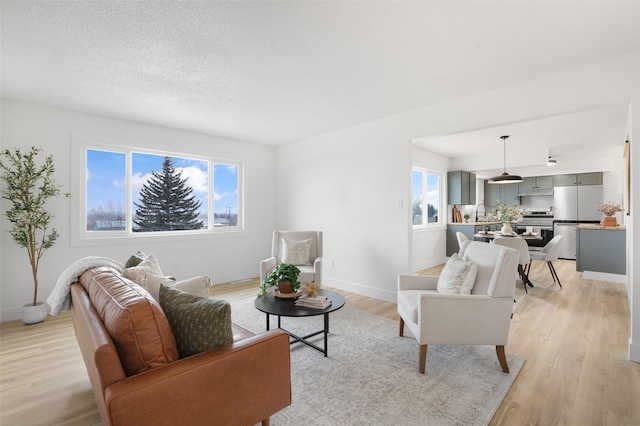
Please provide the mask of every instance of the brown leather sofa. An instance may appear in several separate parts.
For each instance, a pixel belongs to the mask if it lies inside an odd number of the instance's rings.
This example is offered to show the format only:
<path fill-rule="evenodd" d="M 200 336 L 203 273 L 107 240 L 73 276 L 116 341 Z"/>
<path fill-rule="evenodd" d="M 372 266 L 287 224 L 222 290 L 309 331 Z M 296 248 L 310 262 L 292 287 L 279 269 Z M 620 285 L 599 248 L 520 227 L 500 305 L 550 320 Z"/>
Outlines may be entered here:
<path fill-rule="evenodd" d="M 103 267 L 88 270 L 71 286 L 72 314 L 75 331 L 104 425 L 252 425 L 258 423 L 268 426 L 270 416 L 291 404 L 290 356 L 289 335 L 280 330 L 273 330 L 256 336 L 233 323 L 234 343 L 180 359 L 169 324 L 159 304 L 142 288 L 123 277 L 115 269 Z"/>

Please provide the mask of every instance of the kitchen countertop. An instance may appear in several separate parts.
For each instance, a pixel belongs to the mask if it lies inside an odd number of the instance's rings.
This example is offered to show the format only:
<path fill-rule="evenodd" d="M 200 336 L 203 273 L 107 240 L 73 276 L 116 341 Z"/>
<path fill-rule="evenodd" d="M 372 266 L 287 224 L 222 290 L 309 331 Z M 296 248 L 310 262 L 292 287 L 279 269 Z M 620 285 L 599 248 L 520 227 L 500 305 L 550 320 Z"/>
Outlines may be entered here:
<path fill-rule="evenodd" d="M 496 221 L 498 222 L 495 221 L 491 222 L 450 222 L 447 224 L 452 225 L 462 225 L 477 226 L 481 226 L 498 224 L 502 224 L 502 222 Z"/>
<path fill-rule="evenodd" d="M 615 227 L 607 227 L 595 224 L 579 224 L 578 226 L 577 224 L 577 229 L 592 230 L 602 230 L 621 231 L 625 231 L 626 227 L 625 226 L 621 226 L 619 225 Z"/>

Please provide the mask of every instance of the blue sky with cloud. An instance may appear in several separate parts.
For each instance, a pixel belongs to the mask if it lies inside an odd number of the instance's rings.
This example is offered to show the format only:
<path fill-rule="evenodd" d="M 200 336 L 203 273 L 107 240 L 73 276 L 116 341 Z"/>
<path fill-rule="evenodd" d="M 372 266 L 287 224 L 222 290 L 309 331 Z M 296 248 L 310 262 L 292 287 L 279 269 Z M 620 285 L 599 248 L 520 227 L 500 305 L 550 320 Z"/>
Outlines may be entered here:
<path fill-rule="evenodd" d="M 110 200 L 116 208 L 121 206 L 123 210 L 126 199 L 126 155 L 122 153 L 94 150 L 87 150 L 87 210 L 105 205 Z M 238 166 L 229 164 L 216 164 L 214 168 L 214 209 L 216 213 L 237 213 L 238 200 L 237 185 L 237 178 Z M 209 187 L 208 161 L 181 157 L 172 157 L 174 167 L 181 172 L 182 178 L 187 178 L 187 185 L 193 188 L 193 193 L 202 203 L 201 210 L 206 213 Z M 132 153 L 132 175 L 131 179 L 134 201 L 138 201 L 140 188 L 147 182 L 153 172 L 161 172 L 164 156 L 139 153 Z"/>

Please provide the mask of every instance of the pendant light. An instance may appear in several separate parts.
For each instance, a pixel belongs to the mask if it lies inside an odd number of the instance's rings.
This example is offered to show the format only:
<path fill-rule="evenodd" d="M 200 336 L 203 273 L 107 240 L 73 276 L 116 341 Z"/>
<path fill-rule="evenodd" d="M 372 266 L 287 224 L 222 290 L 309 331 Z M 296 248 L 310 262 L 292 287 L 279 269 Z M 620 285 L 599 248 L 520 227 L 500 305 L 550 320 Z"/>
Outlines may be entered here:
<path fill-rule="evenodd" d="M 517 175 L 509 175 L 506 171 L 506 140 L 509 136 L 505 135 L 500 137 L 503 141 L 503 161 L 504 167 L 503 172 L 501 175 L 493 177 L 487 181 L 490 184 L 508 184 L 519 183 L 523 181 L 522 177 Z"/>

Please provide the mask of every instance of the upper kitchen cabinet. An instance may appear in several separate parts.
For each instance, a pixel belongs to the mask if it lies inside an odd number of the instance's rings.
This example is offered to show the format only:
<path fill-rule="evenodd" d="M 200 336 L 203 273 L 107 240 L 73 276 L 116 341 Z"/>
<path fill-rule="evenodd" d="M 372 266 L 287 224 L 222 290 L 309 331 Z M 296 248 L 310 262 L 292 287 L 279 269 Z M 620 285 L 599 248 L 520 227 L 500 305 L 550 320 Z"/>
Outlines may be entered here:
<path fill-rule="evenodd" d="M 475 173 L 463 171 L 454 171 L 452 172 L 448 172 L 447 179 L 448 177 L 448 204 L 451 205 L 461 204 L 466 205 L 476 205 L 476 177 Z"/>
<path fill-rule="evenodd" d="M 553 176 L 540 176 L 538 177 L 529 177 L 523 178 L 523 182 L 519 184 L 519 196 L 534 195 L 552 195 L 553 191 Z"/>
<path fill-rule="evenodd" d="M 562 175 L 557 175 L 553 177 L 553 186 L 562 186 L 585 185 L 600 185 L 603 183 L 602 172 L 595 172 L 593 173 L 574 174 Z"/>
<path fill-rule="evenodd" d="M 489 184 L 485 179 L 484 183 L 485 199 L 484 206 L 496 206 L 498 200 L 499 200 L 508 205 L 520 205 L 519 194 L 519 185 L 515 184 Z"/>

